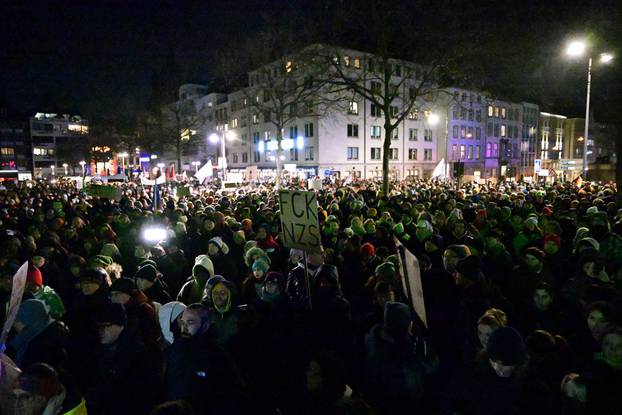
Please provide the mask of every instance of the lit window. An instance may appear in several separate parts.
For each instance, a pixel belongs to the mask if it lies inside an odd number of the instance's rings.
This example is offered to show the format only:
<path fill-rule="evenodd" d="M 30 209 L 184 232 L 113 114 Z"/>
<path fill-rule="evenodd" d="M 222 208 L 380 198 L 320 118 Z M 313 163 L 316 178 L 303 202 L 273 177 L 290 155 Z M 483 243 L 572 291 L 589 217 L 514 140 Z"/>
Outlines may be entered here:
<path fill-rule="evenodd" d="M 466 146 L 464 145 L 460 145 L 460 158 L 461 160 L 465 158 L 465 152 Z"/>
<path fill-rule="evenodd" d="M 500 108 L 501 114 L 501 118 L 506 118 L 506 108 L 502 107 Z"/>
<path fill-rule="evenodd" d="M 292 71 L 293 67 L 293 62 L 288 60 L 285 66 L 285 71 L 288 73 Z"/>
<path fill-rule="evenodd" d="M 361 61 L 359 57 L 355 57 L 357 58 L 354 58 L 354 67 L 358 69 L 360 69 L 361 65 Z"/>
<path fill-rule="evenodd" d="M 501 125 L 500 128 L 500 135 L 501 137 L 505 137 L 506 135 L 506 125 Z"/>
<path fill-rule="evenodd" d="M 348 55 L 344 55 L 344 64 L 347 68 L 348 67 L 350 66 L 350 57 Z"/>
<path fill-rule="evenodd" d="M 481 149 L 479 145 L 477 147 L 476 145 L 475 155 L 475 159 L 480 159 L 480 151 Z"/>
<path fill-rule="evenodd" d="M 354 101 L 350 101 L 349 106 L 349 111 L 347 111 L 351 114 L 357 115 L 358 113 L 358 102 Z"/>
<path fill-rule="evenodd" d="M 493 116 L 493 108 L 492 106 L 488 106 L 488 116 L 491 117 Z"/>

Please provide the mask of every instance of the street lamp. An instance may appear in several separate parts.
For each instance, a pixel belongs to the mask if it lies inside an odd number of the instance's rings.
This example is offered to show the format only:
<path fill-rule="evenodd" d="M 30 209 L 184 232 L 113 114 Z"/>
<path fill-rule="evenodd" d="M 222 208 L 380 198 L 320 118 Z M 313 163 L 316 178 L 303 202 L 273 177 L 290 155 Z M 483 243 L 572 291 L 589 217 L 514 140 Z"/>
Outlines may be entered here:
<path fill-rule="evenodd" d="M 67 176 L 68 172 L 68 165 L 67 163 L 63 163 L 62 165 L 64 169 L 64 175 Z"/>
<path fill-rule="evenodd" d="M 51 166 L 51 175 L 54 176 L 55 176 L 55 167 L 56 167 L 53 163 Z"/>
<path fill-rule="evenodd" d="M 592 59 L 591 54 L 588 58 L 587 85 L 585 118 L 585 126 L 583 140 L 583 178 L 587 178 L 588 162 L 587 158 L 588 154 L 589 110 L 590 104 L 591 82 L 591 72 L 593 59 Z M 588 46 L 584 40 L 574 40 L 568 44 L 566 51 L 567 55 L 571 57 L 580 57 L 585 54 Z M 613 59 L 613 55 L 609 53 L 601 53 L 600 55 L 599 62 L 605 64 L 610 63 Z"/>
<path fill-rule="evenodd" d="M 81 165 L 82 173 L 83 178 L 85 175 L 85 166 L 86 162 L 83 160 L 78 163 Z"/>
<path fill-rule="evenodd" d="M 438 115 L 434 113 L 430 113 L 427 118 L 428 123 L 431 125 L 436 125 L 440 121 L 440 117 Z"/>
<path fill-rule="evenodd" d="M 221 151 L 222 155 L 221 160 L 222 160 L 223 184 L 223 189 L 226 178 L 227 161 L 226 156 L 226 140 L 230 140 L 230 141 L 235 139 L 235 133 L 228 130 L 226 126 L 223 128 L 222 135 L 216 134 L 218 133 L 213 133 L 208 136 L 209 143 L 215 144 L 220 141 L 221 145 Z"/>

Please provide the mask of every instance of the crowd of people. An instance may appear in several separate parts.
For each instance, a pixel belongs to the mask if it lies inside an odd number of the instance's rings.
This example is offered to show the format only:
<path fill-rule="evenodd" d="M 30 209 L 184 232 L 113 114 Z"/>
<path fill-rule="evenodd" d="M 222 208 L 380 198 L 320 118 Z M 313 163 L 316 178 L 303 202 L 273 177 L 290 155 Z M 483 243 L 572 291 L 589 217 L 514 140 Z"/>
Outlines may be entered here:
<path fill-rule="evenodd" d="M 393 182 L 391 194 L 383 196 L 373 181 L 345 184 L 327 180 L 317 192 L 322 251 L 309 254 L 282 246 L 277 190 L 271 185 L 251 185 L 223 191 L 196 185 L 183 197 L 163 184 L 160 197 L 138 183 L 124 183 L 119 200 L 88 196 L 71 183 L 27 182 L 0 191 L 0 322 L 5 320 L 13 276 L 22 264 L 28 263 L 25 291 L 3 353 L 0 383 L 0 414 L 349 414 L 354 415 L 407 413 L 446 414 L 614 414 L 622 408 L 622 322 L 620 318 L 622 279 L 622 214 L 614 185 L 555 183 L 462 184 L 427 180 Z M 408 277 L 395 241 L 399 240 L 419 261 L 426 316 L 416 313 L 403 281 Z M 145 228 L 164 227 L 167 235 L 156 241 L 143 239 Z M 288 188 L 304 188 L 305 182 L 290 182 Z"/>

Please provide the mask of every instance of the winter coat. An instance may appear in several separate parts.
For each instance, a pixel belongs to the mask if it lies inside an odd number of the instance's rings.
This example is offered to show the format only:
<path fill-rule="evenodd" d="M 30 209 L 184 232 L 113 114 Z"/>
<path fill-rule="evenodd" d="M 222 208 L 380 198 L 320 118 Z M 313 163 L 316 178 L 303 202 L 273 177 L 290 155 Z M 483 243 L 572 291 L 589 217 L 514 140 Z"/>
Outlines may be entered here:
<path fill-rule="evenodd" d="M 298 263 L 300 264 L 289 273 L 286 287 L 286 291 L 296 308 L 305 308 L 308 303 L 308 294 L 306 285 L 304 264 Z M 321 265 L 316 271 L 309 270 L 310 285 L 314 286 L 314 280 L 320 276 L 337 275 L 338 280 L 338 272 L 336 267 L 328 264 Z"/>
<path fill-rule="evenodd" d="M 33 294 L 33 298 L 40 300 L 44 302 L 49 313 L 50 317 L 56 320 L 61 320 L 65 313 L 65 308 L 62 300 L 60 296 L 50 287 L 44 285 L 38 290 Z"/>
<path fill-rule="evenodd" d="M 164 283 L 158 279 L 156 279 L 153 285 L 149 288 L 143 291 L 144 295 L 150 300 L 157 303 L 161 304 L 165 304 L 173 300 L 172 299 Z"/>
<path fill-rule="evenodd" d="M 197 272 L 197 267 L 201 267 L 208 272 L 208 279 L 215 275 L 213 263 L 207 255 L 198 255 L 195 260 L 195 264 L 192 270 L 192 275 L 183 286 L 177 296 L 177 300 L 187 305 L 201 302 L 203 295 L 203 291 L 208 280 L 203 281 L 201 280 Z"/>
<path fill-rule="evenodd" d="M 189 401 L 197 414 L 208 413 L 235 413 L 235 408 L 239 408 L 240 399 L 243 395 L 243 383 L 231 358 L 224 350 L 210 339 L 210 331 L 204 334 L 190 339 L 177 339 L 166 352 L 165 392 L 164 399 L 169 400 L 185 399 Z"/>
<path fill-rule="evenodd" d="M 67 350 L 69 339 L 69 333 L 66 327 L 62 323 L 54 321 L 50 324 L 38 335 L 30 341 L 20 367 L 25 368 L 34 363 L 45 363 L 51 366 L 60 373 L 68 372 L 68 357 Z"/>

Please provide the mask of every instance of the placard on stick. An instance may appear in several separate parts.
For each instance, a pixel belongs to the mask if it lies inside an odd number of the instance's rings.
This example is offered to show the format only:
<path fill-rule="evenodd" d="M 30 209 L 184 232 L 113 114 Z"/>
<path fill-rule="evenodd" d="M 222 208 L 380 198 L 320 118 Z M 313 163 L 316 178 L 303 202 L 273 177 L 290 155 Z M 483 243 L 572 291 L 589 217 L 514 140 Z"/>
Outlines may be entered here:
<path fill-rule="evenodd" d="M 317 196 L 315 192 L 287 190 L 281 190 L 279 194 L 280 215 L 282 228 L 282 240 L 285 247 L 300 249 L 310 253 L 321 251 L 321 239 L 318 219 L 317 202 Z"/>

